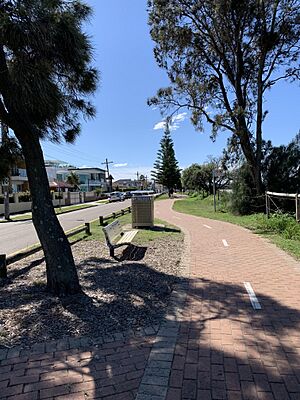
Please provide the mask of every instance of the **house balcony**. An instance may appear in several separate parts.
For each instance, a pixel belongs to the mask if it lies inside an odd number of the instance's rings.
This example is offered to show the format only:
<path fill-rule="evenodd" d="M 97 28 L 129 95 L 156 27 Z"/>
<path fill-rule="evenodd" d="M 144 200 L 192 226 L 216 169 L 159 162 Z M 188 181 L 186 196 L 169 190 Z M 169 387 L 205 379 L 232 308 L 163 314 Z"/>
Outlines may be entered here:
<path fill-rule="evenodd" d="M 12 182 L 18 181 L 27 182 L 28 180 L 27 173 L 26 169 L 20 169 L 16 168 L 11 171 L 10 178 Z"/>

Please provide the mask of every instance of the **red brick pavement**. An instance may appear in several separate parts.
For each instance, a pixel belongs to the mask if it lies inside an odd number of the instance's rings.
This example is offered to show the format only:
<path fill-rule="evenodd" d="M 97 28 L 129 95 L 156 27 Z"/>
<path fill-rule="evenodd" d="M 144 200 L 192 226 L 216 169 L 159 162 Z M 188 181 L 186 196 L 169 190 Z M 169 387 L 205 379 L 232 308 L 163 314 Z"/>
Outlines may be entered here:
<path fill-rule="evenodd" d="M 149 337 L 147 329 L 140 331 L 139 335 L 132 334 L 127 337 L 122 334 L 101 339 L 99 344 L 93 345 L 84 342 L 84 339 L 69 339 L 46 343 L 40 343 L 28 350 L 21 350 L 14 348 L 8 351 L 0 350 L 0 399 L 15 400 L 42 400 L 46 399 L 65 400 L 82 400 L 95 399 L 118 400 L 133 400 L 137 392 L 152 345 L 154 339 L 153 332 Z"/>
<path fill-rule="evenodd" d="M 300 400 L 300 272 L 299 263 L 267 241 L 238 226 L 177 213 L 171 210 L 171 201 L 161 201 L 156 204 L 157 216 L 181 227 L 190 239 L 187 261 L 190 269 L 188 289 L 174 354 L 170 354 L 172 361 L 166 400 L 188 399 L 195 400 Z M 88 340 L 71 338 L 48 343 L 38 343 L 27 351 L 16 348 L 0 351 L 0 399 L 10 400 L 76 400 L 80 399 L 133 400 L 136 396 L 155 337 L 155 330 L 148 328 L 139 331 L 101 338 L 93 344 Z M 253 310 L 243 282 L 250 282 L 262 306 L 262 310 Z M 156 400 L 164 400 L 163 389 L 158 388 Z M 230 245 L 224 248 L 223 239 Z"/>
<path fill-rule="evenodd" d="M 266 240 L 251 232 L 235 225 L 182 214 L 172 211 L 170 201 L 156 203 L 157 216 L 180 227 L 189 233 L 191 245 L 189 251 L 190 281 L 183 320 L 180 324 L 180 329 L 172 365 L 167 400 L 183 399 L 212 400 L 226 399 L 231 400 L 283 400 L 287 399 L 300 400 L 300 265 L 291 257 Z M 243 282 L 250 282 L 262 307 L 262 310 L 253 310 Z M 223 238 L 228 242 L 228 248 L 223 245 Z"/>

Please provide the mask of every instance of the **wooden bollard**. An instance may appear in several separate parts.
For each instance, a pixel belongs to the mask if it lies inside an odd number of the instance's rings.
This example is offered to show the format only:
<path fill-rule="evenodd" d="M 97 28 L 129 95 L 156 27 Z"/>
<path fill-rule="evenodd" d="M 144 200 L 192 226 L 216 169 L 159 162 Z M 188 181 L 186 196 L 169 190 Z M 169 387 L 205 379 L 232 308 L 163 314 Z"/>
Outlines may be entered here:
<path fill-rule="evenodd" d="M 112 214 L 113 219 L 117 218 L 116 217 L 116 213 L 114 211 Z"/>
<path fill-rule="evenodd" d="M 6 254 L 0 254 L 0 279 L 3 279 L 7 278 L 7 271 L 6 258 Z"/>
<path fill-rule="evenodd" d="M 91 235 L 90 223 L 88 222 L 86 223 L 85 224 L 85 232 L 87 235 Z"/>
<path fill-rule="evenodd" d="M 121 211 L 122 217 L 125 213 L 124 209 L 123 208 Z"/>
<path fill-rule="evenodd" d="M 99 222 L 100 226 L 103 226 L 104 224 L 104 217 L 103 216 L 99 216 Z"/>

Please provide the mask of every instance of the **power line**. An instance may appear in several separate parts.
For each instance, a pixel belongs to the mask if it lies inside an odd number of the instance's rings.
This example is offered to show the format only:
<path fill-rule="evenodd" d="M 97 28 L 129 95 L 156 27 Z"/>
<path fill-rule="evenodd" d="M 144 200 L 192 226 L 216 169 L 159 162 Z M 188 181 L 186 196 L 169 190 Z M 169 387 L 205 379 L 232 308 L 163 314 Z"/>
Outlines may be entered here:
<path fill-rule="evenodd" d="M 66 156 L 71 156 L 80 159 L 84 161 L 94 161 L 99 163 L 99 160 L 97 156 L 94 156 L 87 153 L 81 152 L 75 149 L 67 148 L 61 145 L 56 145 L 52 143 L 45 143 L 44 146 L 47 152 L 47 146 L 50 151 L 54 150 L 57 152 Z"/>

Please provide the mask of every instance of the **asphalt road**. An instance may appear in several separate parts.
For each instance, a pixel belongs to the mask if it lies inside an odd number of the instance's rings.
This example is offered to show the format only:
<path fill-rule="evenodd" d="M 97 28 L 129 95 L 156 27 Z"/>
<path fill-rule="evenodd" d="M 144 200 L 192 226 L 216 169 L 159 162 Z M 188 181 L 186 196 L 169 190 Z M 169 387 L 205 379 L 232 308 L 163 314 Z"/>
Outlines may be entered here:
<path fill-rule="evenodd" d="M 39 242 L 35 229 L 31 221 L 19 221 L 21 222 L 0 223 L 0 254 L 4 254 L 8 255 Z M 106 216 L 114 211 L 118 211 L 131 205 L 131 200 L 124 200 L 126 201 L 107 204 L 100 204 L 97 206 L 64 214 L 57 216 L 60 222 L 65 231 L 72 229 L 78 226 L 102 216 Z"/>

